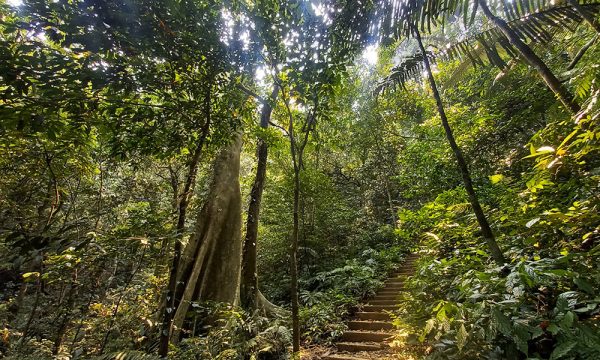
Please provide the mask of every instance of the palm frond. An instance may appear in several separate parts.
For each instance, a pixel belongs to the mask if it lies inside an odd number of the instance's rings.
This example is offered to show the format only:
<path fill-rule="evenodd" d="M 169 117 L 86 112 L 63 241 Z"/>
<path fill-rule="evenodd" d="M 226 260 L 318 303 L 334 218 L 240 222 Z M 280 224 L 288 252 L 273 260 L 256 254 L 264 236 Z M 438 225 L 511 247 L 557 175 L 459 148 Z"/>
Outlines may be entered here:
<path fill-rule="evenodd" d="M 505 58 L 517 58 L 517 52 L 499 28 L 494 27 L 479 33 L 460 42 L 450 45 L 437 56 L 446 59 L 461 59 L 469 61 L 474 66 L 486 64 L 484 60 L 502 69 L 506 67 Z M 583 20 L 579 13 L 569 6 L 557 6 L 510 21 L 509 25 L 525 43 L 541 44 L 549 42 L 557 32 L 565 30 L 573 32 L 579 23 Z M 600 3 L 581 6 L 588 12 L 596 16 L 600 13 Z M 481 56 L 484 52 L 486 56 Z"/>
<path fill-rule="evenodd" d="M 438 54 L 428 53 L 429 62 L 434 62 L 436 58 L 447 59 L 460 59 L 464 60 L 459 69 L 463 74 L 468 66 L 484 65 L 490 63 L 501 69 L 506 69 L 507 59 L 514 59 L 518 58 L 518 53 L 499 28 L 494 27 L 479 33 L 462 41 L 452 44 Z M 583 19 L 578 12 L 570 6 L 560 5 L 510 21 L 509 25 L 523 41 L 535 44 L 543 44 L 551 40 L 557 32 L 566 30 L 572 32 Z M 417 54 L 403 58 L 401 63 L 393 68 L 391 73 L 377 85 L 374 93 L 378 94 L 384 91 L 394 89 L 399 85 L 403 87 L 408 80 L 420 77 L 423 70 L 423 58 L 421 54 Z M 600 3 L 582 5 L 587 12 L 597 17 L 600 13 Z M 513 9 L 513 14 L 518 12 Z M 460 77 L 457 73 L 456 78 Z"/>
<path fill-rule="evenodd" d="M 417 53 L 403 58 L 400 64 L 394 67 L 389 75 L 381 81 L 378 84 L 375 90 L 375 94 L 379 94 L 388 90 L 394 90 L 399 86 L 404 88 L 406 83 L 410 80 L 417 79 L 421 77 L 424 69 L 423 64 L 424 58 L 422 53 Z M 432 52 L 427 52 L 427 55 L 430 62 L 434 62 L 435 57 Z"/>
<path fill-rule="evenodd" d="M 421 32 L 430 33 L 432 28 L 438 26 L 443 26 L 446 22 L 461 18 L 466 25 L 472 24 L 478 9 L 478 1 L 468 0 L 382 0 L 364 1 L 354 0 L 351 9 L 355 14 L 352 19 L 344 19 L 345 23 L 349 28 L 353 22 L 360 22 L 365 24 L 355 29 L 368 32 L 370 38 L 377 38 L 380 43 L 389 44 L 391 39 L 398 39 L 402 37 L 412 37 L 411 26 L 417 26 Z M 552 8 L 568 6 L 567 0 L 486 0 L 487 6 L 501 12 L 503 18 L 507 21 L 513 21 Z M 600 4 L 600 0 L 576 0 L 584 9 L 591 5 Z M 522 29 L 527 32 L 530 29 Z"/>

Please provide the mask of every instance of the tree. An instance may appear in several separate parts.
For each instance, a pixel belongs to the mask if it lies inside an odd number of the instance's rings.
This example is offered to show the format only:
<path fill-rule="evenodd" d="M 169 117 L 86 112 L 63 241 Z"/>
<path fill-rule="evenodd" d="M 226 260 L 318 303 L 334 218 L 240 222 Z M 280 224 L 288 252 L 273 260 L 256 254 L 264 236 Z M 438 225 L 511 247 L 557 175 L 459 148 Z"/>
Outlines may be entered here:
<path fill-rule="evenodd" d="M 523 57 L 528 64 L 537 70 L 539 74 L 546 84 L 555 94 L 567 110 L 574 114 L 578 112 L 581 107 L 575 101 L 573 97 L 546 64 L 519 36 L 508 24 L 506 20 L 494 15 L 488 3 L 484 0 L 479 0 L 473 3 L 467 0 L 457 1 L 428 1 L 414 0 L 398 5 L 396 1 L 384 0 L 373 16 L 382 24 L 380 28 L 382 38 L 404 36 L 408 37 L 412 36 L 412 26 L 431 31 L 432 27 L 439 24 L 443 27 L 447 20 L 462 15 L 465 25 L 471 25 L 476 17 L 477 9 L 481 9 L 484 16 L 496 26 L 497 26 L 519 55 Z M 516 1 L 508 5 L 504 2 L 504 11 L 509 21 L 520 17 L 537 12 L 552 6 L 545 3 L 540 4 L 527 1 Z M 589 13 L 584 18 L 590 18 Z M 594 22 L 589 20 L 592 26 Z"/>
<path fill-rule="evenodd" d="M 381 91 L 387 86 L 394 83 L 398 83 L 402 84 L 411 78 L 421 74 L 421 69 L 424 68 L 441 120 L 448 141 L 454 155 L 463 180 L 463 184 L 467 192 L 473 211 L 476 216 L 478 222 L 483 236 L 492 257 L 499 265 L 503 265 L 505 261 L 502 253 L 496 241 L 493 233 L 473 187 L 472 181 L 468 166 L 460 149 L 457 144 L 447 118 L 442 100 L 432 73 L 430 63 L 430 56 L 426 50 L 422 42 L 420 33 L 416 26 L 413 27 L 414 35 L 420 49 L 420 53 L 405 60 L 393 69 L 392 74 L 382 83 L 378 87 L 377 91 Z"/>
<path fill-rule="evenodd" d="M 257 253 L 258 227 L 261 201 L 266 178 L 266 174 L 268 151 L 268 145 L 265 139 L 259 137 L 256 151 L 257 165 L 255 179 L 252 186 L 247 213 L 246 229 L 246 233 L 244 241 L 242 270 L 241 291 L 242 306 L 252 309 L 263 306 L 266 304 L 258 304 L 257 297 L 259 293 L 257 271 Z M 278 87 L 275 85 L 268 100 L 263 102 L 260 117 L 260 127 L 265 130 L 269 125 L 274 103 L 277 99 L 279 91 Z"/>

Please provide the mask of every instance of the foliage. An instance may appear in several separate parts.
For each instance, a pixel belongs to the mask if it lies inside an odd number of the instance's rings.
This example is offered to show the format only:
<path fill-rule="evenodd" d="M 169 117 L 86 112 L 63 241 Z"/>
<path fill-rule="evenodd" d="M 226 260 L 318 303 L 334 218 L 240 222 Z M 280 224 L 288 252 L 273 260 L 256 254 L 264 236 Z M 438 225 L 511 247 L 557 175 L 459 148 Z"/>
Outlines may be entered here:
<path fill-rule="evenodd" d="M 291 342 L 291 333 L 286 320 L 266 318 L 257 313 L 251 314 L 227 304 L 210 303 L 206 304 L 193 303 L 192 320 L 195 324 L 192 329 L 199 333 L 193 333 L 169 356 L 175 359 L 243 359 L 247 358 L 256 359 L 286 359 L 287 348 Z M 213 323 L 200 326 L 207 319 Z"/>

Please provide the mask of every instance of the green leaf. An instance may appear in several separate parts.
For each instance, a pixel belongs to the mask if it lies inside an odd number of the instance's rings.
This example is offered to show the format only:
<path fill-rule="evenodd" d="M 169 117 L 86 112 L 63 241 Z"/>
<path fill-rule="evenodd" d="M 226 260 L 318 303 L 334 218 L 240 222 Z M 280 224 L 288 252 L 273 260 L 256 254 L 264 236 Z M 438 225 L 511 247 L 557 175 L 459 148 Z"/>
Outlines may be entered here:
<path fill-rule="evenodd" d="M 520 351 L 528 355 L 528 340 L 530 339 L 530 335 L 529 330 L 527 326 L 520 323 L 517 323 L 514 328 L 514 332 L 515 334 L 514 339 L 517 346 Z"/>
<path fill-rule="evenodd" d="M 540 218 L 538 217 L 539 218 L 535 218 L 527 222 L 525 226 L 528 228 L 530 228 L 535 224 L 540 221 Z"/>
<path fill-rule="evenodd" d="M 40 275 L 40 273 L 38 272 L 27 272 L 29 273 L 24 273 L 22 276 L 25 282 L 31 282 L 36 280 Z"/>
<path fill-rule="evenodd" d="M 492 183 L 492 184 L 496 184 L 504 179 L 504 175 L 500 174 L 497 174 L 489 176 L 489 178 Z"/>
<path fill-rule="evenodd" d="M 575 319 L 575 315 L 573 312 L 569 311 L 564 315 L 564 316 L 559 323 L 560 327 L 564 329 L 568 329 L 572 326 Z"/>
<path fill-rule="evenodd" d="M 492 322 L 498 331 L 504 335 L 510 336 L 512 332 L 512 325 L 510 319 L 505 315 L 497 308 L 492 308 Z"/>
<path fill-rule="evenodd" d="M 547 329 L 551 334 L 556 335 L 560 330 L 560 328 L 555 324 L 550 324 Z"/>
<path fill-rule="evenodd" d="M 569 341 L 560 344 L 555 348 L 551 355 L 550 360 L 560 359 L 561 358 L 569 354 L 573 348 L 577 345 L 577 343 L 573 341 Z"/>
<path fill-rule="evenodd" d="M 459 351 L 462 351 L 466 343 L 468 336 L 468 334 L 465 328 L 464 324 L 461 324 L 460 328 L 459 328 L 456 336 L 456 340 Z"/>
<path fill-rule="evenodd" d="M 581 290 L 591 295 L 595 295 L 594 287 L 588 282 L 582 278 L 578 277 L 573 280 L 576 286 Z"/>

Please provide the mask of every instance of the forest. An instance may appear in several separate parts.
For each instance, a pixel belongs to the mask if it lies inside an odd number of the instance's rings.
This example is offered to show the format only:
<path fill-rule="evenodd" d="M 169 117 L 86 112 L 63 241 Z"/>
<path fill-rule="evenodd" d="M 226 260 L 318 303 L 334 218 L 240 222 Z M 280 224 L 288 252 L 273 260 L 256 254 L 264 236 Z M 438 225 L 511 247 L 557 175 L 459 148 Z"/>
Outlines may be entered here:
<path fill-rule="evenodd" d="M 199 359 L 229 360 L 504 359 L 600 359 L 600 0 L 0 0 L 0 358 L 13 360 L 78 359 L 115 360 Z"/>

